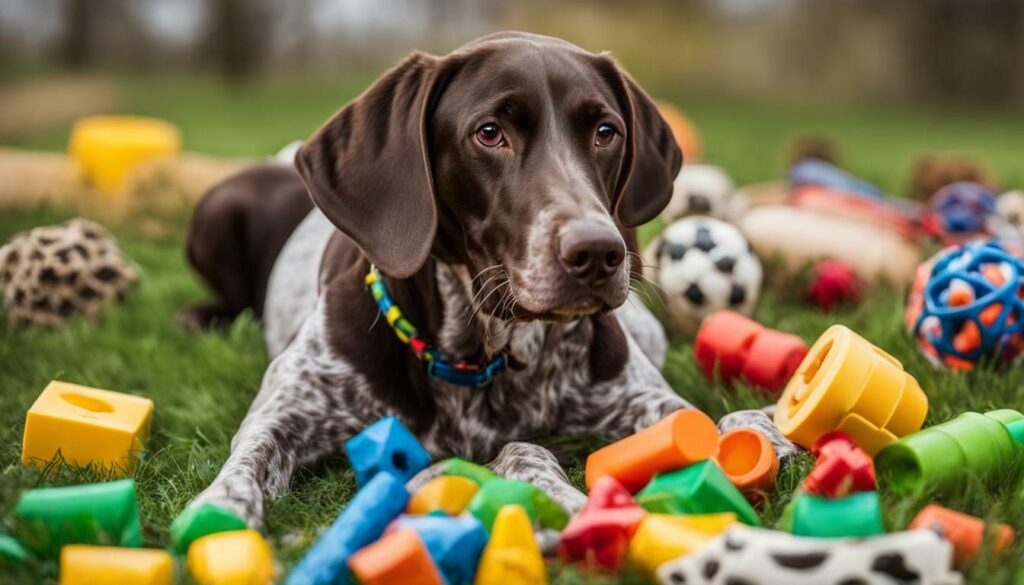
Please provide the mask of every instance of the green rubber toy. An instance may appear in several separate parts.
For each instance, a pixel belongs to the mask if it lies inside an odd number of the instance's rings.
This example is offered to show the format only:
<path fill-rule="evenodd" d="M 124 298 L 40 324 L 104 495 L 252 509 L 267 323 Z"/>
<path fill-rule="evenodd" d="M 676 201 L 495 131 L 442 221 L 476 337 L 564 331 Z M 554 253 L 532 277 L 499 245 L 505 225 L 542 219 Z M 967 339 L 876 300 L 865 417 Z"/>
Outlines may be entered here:
<path fill-rule="evenodd" d="M 481 486 L 490 481 L 499 477 L 487 467 L 480 465 L 458 458 L 450 458 L 441 462 L 441 471 L 440 475 L 449 475 L 462 477 L 470 480 Z"/>
<path fill-rule="evenodd" d="M 15 510 L 15 533 L 26 547 L 44 558 L 56 558 L 63 545 L 72 543 L 132 547 L 140 547 L 142 543 L 138 504 L 134 479 L 126 479 L 111 482 L 31 490 L 22 493 Z"/>
<path fill-rule="evenodd" d="M 496 517 L 501 508 L 506 505 L 515 504 L 522 506 L 531 520 L 542 527 L 558 530 L 564 529 L 569 519 L 567 512 L 542 491 L 528 482 L 498 478 L 494 478 L 482 485 L 467 507 L 467 511 L 480 521 L 486 530 L 490 532 Z"/>
<path fill-rule="evenodd" d="M 32 558 L 30 553 L 17 539 L 10 535 L 6 534 L 0 534 L 0 567 L 23 566 Z"/>
<path fill-rule="evenodd" d="M 727 512 L 733 512 L 742 523 L 757 527 L 762 525 L 757 514 L 743 495 L 729 480 L 719 466 L 713 460 L 705 460 L 675 471 L 657 475 L 636 496 L 637 503 L 650 512 L 669 514 L 707 514 Z"/>
<path fill-rule="evenodd" d="M 967 477 L 974 476 L 988 483 L 995 481 L 1024 454 L 1024 414 L 1014 410 L 1004 409 L 981 414 L 972 412 L 964 413 L 949 421 L 920 431 L 888 444 L 876 455 L 875 464 L 881 481 L 885 482 L 896 493 L 905 494 L 920 486 L 931 486 L 940 491 L 946 491 L 962 484 Z"/>
<path fill-rule="evenodd" d="M 199 505 L 191 505 L 187 507 L 175 518 L 170 527 L 172 549 L 175 554 L 185 554 L 192 542 L 204 536 L 214 533 L 246 529 L 247 525 L 243 520 L 233 513 L 217 506 L 208 503 Z"/>
<path fill-rule="evenodd" d="M 865 537 L 885 533 L 879 495 L 874 491 L 858 492 L 842 498 L 823 498 L 801 491 L 796 494 L 783 513 L 782 524 L 785 530 L 799 536 L 826 538 L 853 537 Z"/>

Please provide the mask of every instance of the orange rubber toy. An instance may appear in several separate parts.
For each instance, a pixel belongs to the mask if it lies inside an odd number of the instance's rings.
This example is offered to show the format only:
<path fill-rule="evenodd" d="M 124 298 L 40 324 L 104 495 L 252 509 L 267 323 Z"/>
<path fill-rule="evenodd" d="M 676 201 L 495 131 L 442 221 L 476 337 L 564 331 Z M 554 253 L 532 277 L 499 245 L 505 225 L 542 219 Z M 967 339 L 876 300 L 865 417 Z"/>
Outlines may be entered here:
<path fill-rule="evenodd" d="M 753 385 L 774 392 L 781 391 L 808 351 L 806 343 L 798 336 L 766 328 L 751 319 L 731 311 L 718 311 L 705 318 L 697 333 L 694 348 L 695 359 L 709 380 L 713 380 L 716 370 L 724 383 L 728 384 L 738 377 Z"/>
<path fill-rule="evenodd" d="M 376 542 L 365 547 L 350 557 L 349 566 L 361 585 L 387 585 L 397 583 L 409 585 L 442 585 L 444 581 L 421 539 L 412 529 L 402 529 L 387 535 Z"/>
<path fill-rule="evenodd" d="M 736 488 L 744 492 L 752 490 L 769 490 L 773 486 L 779 467 L 779 461 L 769 440 L 761 433 L 751 428 L 737 428 L 723 434 L 719 439 L 718 450 L 714 458 Z"/>
<path fill-rule="evenodd" d="M 911 523 L 909 529 L 938 530 L 954 546 L 954 563 L 957 568 L 962 568 L 976 558 L 986 538 L 986 524 L 982 519 L 934 504 L 930 504 L 921 510 Z M 987 527 L 991 530 L 992 545 L 995 552 L 1001 552 L 1015 539 L 1015 531 L 1005 523 Z"/>
<path fill-rule="evenodd" d="M 706 414 L 694 409 L 680 409 L 645 429 L 594 452 L 587 458 L 585 478 L 588 490 L 592 488 L 598 478 L 606 475 L 614 477 L 631 493 L 639 492 L 657 473 L 675 470 L 712 457 L 718 449 L 719 434 L 716 425 Z"/>

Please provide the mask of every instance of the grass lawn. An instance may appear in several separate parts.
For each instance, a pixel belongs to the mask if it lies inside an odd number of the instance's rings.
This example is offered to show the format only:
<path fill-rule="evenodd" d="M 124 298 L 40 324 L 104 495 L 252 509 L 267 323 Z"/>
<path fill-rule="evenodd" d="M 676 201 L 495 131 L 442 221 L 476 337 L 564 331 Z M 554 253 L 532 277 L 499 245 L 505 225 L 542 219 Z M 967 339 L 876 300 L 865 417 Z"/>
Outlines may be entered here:
<path fill-rule="evenodd" d="M 256 391 L 266 362 L 257 322 L 243 317 L 227 332 L 194 335 L 174 328 L 170 318 L 180 306 L 203 298 L 206 292 L 183 261 L 182 244 L 185 217 L 176 219 L 164 240 L 147 240 L 120 226 L 112 226 L 125 253 L 141 267 L 141 285 L 124 304 L 108 309 L 98 326 L 78 321 L 64 331 L 0 328 L 0 518 L 8 518 L 21 489 L 90 480 L 88 473 L 66 469 L 60 476 L 47 476 L 19 465 L 24 413 L 48 381 L 54 378 L 151 397 L 157 403 L 148 459 L 137 468 L 145 542 L 151 546 L 167 546 L 169 521 L 213 478 L 228 453 L 228 443 Z M 1024 135 L 1024 116 L 1012 114 L 789 107 L 701 100 L 683 105 L 704 133 L 708 158 L 725 166 L 740 184 L 778 177 L 789 138 L 798 131 L 822 130 L 838 138 L 848 167 L 892 191 L 903 193 L 909 161 L 922 150 L 953 150 L 978 155 L 1008 184 L 1024 184 L 1024 162 L 1019 157 L 1019 137 Z M 360 91 L 363 83 L 273 82 L 231 92 L 206 80 L 153 78 L 118 82 L 132 111 L 166 117 L 182 126 L 187 149 L 226 155 L 265 155 L 296 138 L 305 137 L 339 105 Z M 831 323 L 843 322 L 896 356 L 919 381 L 932 401 L 927 424 L 943 422 L 964 411 L 1024 407 L 1024 376 L 1020 367 L 1003 374 L 983 369 L 964 376 L 930 368 L 902 327 L 903 291 L 874 287 L 861 305 L 827 315 L 802 303 L 791 292 L 766 290 L 755 317 L 764 324 L 799 334 L 810 343 Z M 290 492 L 267 505 L 266 526 L 269 538 L 286 568 L 297 560 L 321 527 L 333 520 L 354 490 L 353 475 L 340 458 L 316 469 L 298 471 Z M 689 339 L 676 339 L 664 374 L 680 393 L 716 418 L 734 409 L 767 403 L 768 399 L 745 390 L 731 391 L 707 383 L 695 369 Z M 976 515 L 1024 527 L 1024 487 L 1017 474 L 1012 473 L 992 491 L 973 483 L 942 504 Z M 969 574 L 969 582 L 986 584 L 1024 582 L 1020 547 L 997 559 L 985 554 Z M 0 211 L 0 243 L 21 230 L 64 220 L 73 214 L 63 209 Z M 811 459 L 804 455 L 785 468 L 775 495 L 762 510 L 767 524 L 773 523 L 808 469 Z M 883 492 L 889 529 L 900 530 L 931 497 L 926 493 L 899 499 Z M 0 582 L 55 582 L 56 565 L 44 564 L 26 571 L 0 575 Z M 14 147 L 62 149 L 65 128 L 25 139 Z M 557 583 L 606 582 L 575 571 L 553 569 Z M 636 582 L 629 576 L 609 578 L 607 582 Z M 582 480 L 578 463 L 572 477 Z"/>

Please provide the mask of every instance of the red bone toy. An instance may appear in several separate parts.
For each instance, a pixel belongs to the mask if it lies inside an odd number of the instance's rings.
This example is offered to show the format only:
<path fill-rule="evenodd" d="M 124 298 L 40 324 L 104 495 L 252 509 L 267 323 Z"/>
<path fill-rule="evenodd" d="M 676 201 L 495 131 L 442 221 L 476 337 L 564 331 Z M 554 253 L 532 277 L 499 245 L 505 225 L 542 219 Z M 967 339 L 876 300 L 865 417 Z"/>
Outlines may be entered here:
<path fill-rule="evenodd" d="M 559 553 L 565 560 L 586 560 L 590 558 L 599 566 L 615 572 L 622 566 L 630 540 L 646 512 L 633 499 L 627 490 L 611 476 L 602 476 L 594 483 L 586 503 L 579 513 L 562 532 L 562 544 Z"/>
<path fill-rule="evenodd" d="M 731 311 L 718 311 L 705 318 L 697 333 L 694 349 L 695 358 L 707 377 L 712 380 L 716 367 L 724 383 L 728 384 L 739 376 L 751 384 L 773 392 L 782 390 L 807 353 L 808 348 L 805 342 L 798 336 L 766 328 L 753 320 Z"/>
<path fill-rule="evenodd" d="M 843 497 L 855 492 L 876 490 L 876 481 L 873 460 L 846 434 L 840 431 L 834 431 L 819 438 L 812 447 L 812 452 L 817 458 L 816 464 L 804 482 L 804 489 L 811 494 L 830 498 Z"/>

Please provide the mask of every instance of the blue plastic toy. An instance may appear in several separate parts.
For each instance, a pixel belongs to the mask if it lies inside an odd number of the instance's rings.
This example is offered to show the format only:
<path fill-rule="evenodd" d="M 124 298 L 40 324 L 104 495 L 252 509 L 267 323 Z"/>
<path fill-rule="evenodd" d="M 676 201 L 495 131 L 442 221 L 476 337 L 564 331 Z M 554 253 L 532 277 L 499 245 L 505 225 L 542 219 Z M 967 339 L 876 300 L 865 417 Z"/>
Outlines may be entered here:
<path fill-rule="evenodd" d="M 379 420 L 345 443 L 345 450 L 355 472 L 357 484 L 362 487 L 376 474 L 382 471 L 389 472 L 405 482 L 430 464 L 430 456 L 408 429 L 395 416 L 388 416 Z"/>
<path fill-rule="evenodd" d="M 1008 253 L 998 242 L 971 242 L 945 253 L 937 260 L 924 285 L 919 306 L 908 307 L 909 322 L 922 350 L 935 364 L 968 371 L 980 359 L 996 355 L 1005 363 L 1019 358 L 1024 345 L 1024 300 L 1019 296 L 1024 290 L 1024 261 Z"/>
<path fill-rule="evenodd" d="M 375 474 L 353 498 L 332 525 L 317 541 L 287 578 L 287 585 L 345 585 L 351 582 L 347 565 L 348 558 L 357 551 L 380 538 L 389 523 L 405 509 L 409 496 L 403 480 L 388 472 Z"/>
<path fill-rule="evenodd" d="M 795 187 L 807 185 L 813 185 L 876 198 L 883 198 L 883 192 L 874 185 L 856 177 L 834 165 L 824 161 L 813 159 L 805 159 L 793 165 L 787 174 L 788 181 Z"/>
<path fill-rule="evenodd" d="M 473 582 L 480 557 L 488 541 L 488 535 L 481 523 L 471 515 L 464 515 L 457 517 L 426 516 L 406 516 L 398 519 L 397 528 L 410 528 L 417 532 L 446 581 L 450 585 L 468 585 Z"/>
<path fill-rule="evenodd" d="M 990 218 L 997 215 L 995 194 L 991 189 L 974 182 L 962 181 L 950 184 L 936 191 L 929 201 L 929 206 L 936 218 L 937 227 L 941 235 L 954 236 L 970 236 L 988 233 Z"/>

